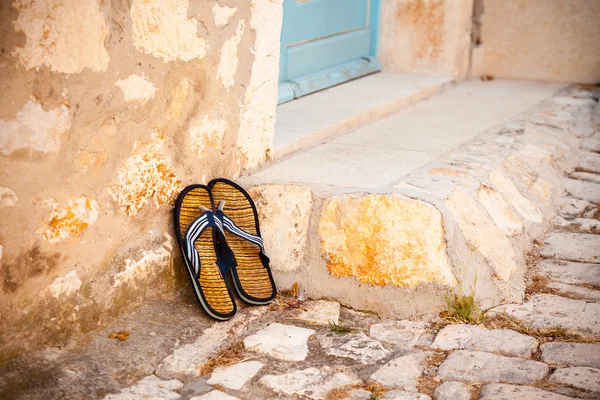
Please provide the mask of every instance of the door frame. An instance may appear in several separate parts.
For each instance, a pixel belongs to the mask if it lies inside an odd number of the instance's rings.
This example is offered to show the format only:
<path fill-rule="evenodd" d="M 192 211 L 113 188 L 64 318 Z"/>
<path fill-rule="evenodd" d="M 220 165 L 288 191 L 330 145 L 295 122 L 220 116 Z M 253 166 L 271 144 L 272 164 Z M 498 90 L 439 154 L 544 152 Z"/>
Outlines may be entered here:
<path fill-rule="evenodd" d="M 363 57 L 322 70 L 281 82 L 278 82 L 278 105 L 317 91 L 343 83 L 381 70 L 381 65 L 377 56 L 378 52 L 380 16 L 380 0 L 368 0 L 367 18 L 368 26 L 372 32 L 370 40 L 370 53 L 367 57 Z M 280 74 L 287 69 L 287 49 L 282 39 L 280 39 Z M 286 3 L 288 11 L 297 0 L 284 0 L 283 5 L 283 14 L 285 17 L 286 9 Z M 284 34 L 283 18 L 282 20 L 282 38 Z"/>

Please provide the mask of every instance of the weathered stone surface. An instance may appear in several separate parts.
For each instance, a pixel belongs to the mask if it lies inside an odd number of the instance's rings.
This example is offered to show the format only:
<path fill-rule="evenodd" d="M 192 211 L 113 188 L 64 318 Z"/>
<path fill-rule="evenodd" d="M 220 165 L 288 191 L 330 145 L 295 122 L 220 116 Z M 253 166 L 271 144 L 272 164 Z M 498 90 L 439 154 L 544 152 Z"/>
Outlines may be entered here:
<path fill-rule="evenodd" d="M 493 171 L 490 176 L 493 185 L 503 196 L 517 211 L 522 217 L 532 222 L 539 223 L 543 222 L 543 215 L 538 207 L 530 201 L 525 198 L 518 190 L 512 181 L 506 177 L 501 173 L 497 171 Z"/>
<path fill-rule="evenodd" d="M 130 74 L 127 78 L 118 80 L 115 85 L 121 89 L 123 93 L 125 101 L 130 102 L 136 102 L 142 105 L 144 105 L 153 98 L 156 91 L 154 84 L 147 79 L 142 72 L 142 74 Z"/>
<path fill-rule="evenodd" d="M 476 201 L 463 191 L 455 190 L 445 203 L 453 214 L 460 229 L 470 244 L 477 247 L 477 251 L 486 259 L 495 272 L 498 277 L 503 280 L 508 280 L 513 272 L 517 269 L 517 258 L 512 245 L 507 237 L 494 223 Z"/>
<path fill-rule="evenodd" d="M 410 392 L 399 390 L 388 391 L 383 397 L 382 400 L 432 400 L 429 396 L 419 393 Z"/>
<path fill-rule="evenodd" d="M 482 388 L 480 396 L 480 400 L 573 400 L 573 398 L 554 393 L 528 386 L 522 386 L 500 383 L 486 384 Z"/>
<path fill-rule="evenodd" d="M 600 235 L 565 232 L 552 232 L 544 238 L 545 245 L 539 253 L 545 258 L 555 258 L 569 261 L 599 263 L 600 261 Z"/>
<path fill-rule="evenodd" d="M 439 332 L 434 341 L 431 347 L 443 350 L 475 350 L 501 354 L 507 356 L 529 358 L 537 348 L 538 344 L 537 340 L 533 338 L 508 329 L 498 329 L 490 330 L 479 326 L 462 324 L 448 325 Z"/>
<path fill-rule="evenodd" d="M 327 261 L 327 267 L 332 275 L 338 277 L 357 277 L 361 282 L 379 285 L 392 285 L 414 287 L 424 282 L 452 285 L 455 280 L 451 270 L 446 252 L 441 215 L 434 207 L 426 203 L 395 195 L 349 195 L 341 197 L 330 198 L 324 205 L 319 225 L 319 232 L 323 252 Z"/>
<path fill-rule="evenodd" d="M 220 56 L 217 73 L 217 79 L 220 79 L 224 87 L 228 89 L 234 85 L 234 77 L 237 70 L 238 62 L 238 47 L 240 43 L 244 29 L 245 23 L 243 19 L 238 20 L 238 24 L 233 36 L 224 42 L 221 48 Z"/>
<path fill-rule="evenodd" d="M 258 308 L 249 313 L 243 313 L 239 312 L 235 317 L 228 321 L 215 324 L 203 331 L 197 340 L 192 343 L 178 347 L 169 356 L 162 360 L 156 369 L 155 374 L 163 379 L 174 378 L 185 380 L 191 375 L 199 372 L 204 364 L 209 358 L 214 353 L 230 338 L 232 334 L 240 334 L 246 330 L 248 326 L 267 311 L 266 308 Z"/>
<path fill-rule="evenodd" d="M 223 146 L 223 141 L 228 124 L 225 119 L 211 119 L 208 115 L 204 115 L 202 119 L 197 118 L 191 121 L 189 130 L 190 144 L 191 150 L 200 158 L 206 156 L 209 151 L 221 151 Z"/>
<path fill-rule="evenodd" d="M 189 399 L 191 400 L 239 400 L 239 398 L 230 395 L 221 391 L 217 390 L 214 390 L 210 392 L 201 396 L 196 396 Z"/>
<path fill-rule="evenodd" d="M 326 366 L 321 368 L 309 368 L 301 370 L 292 371 L 282 375 L 266 375 L 261 378 L 259 382 L 277 392 L 292 395 L 304 396 L 313 399 L 325 399 L 328 393 L 336 388 L 348 385 L 360 383 L 362 381 L 353 374 L 349 374 L 335 370 L 330 367 Z"/>
<path fill-rule="evenodd" d="M 183 383 L 178 380 L 163 380 L 153 375 L 151 375 L 143 378 L 134 385 L 124 389 L 120 393 L 108 395 L 104 397 L 104 400 L 140 400 L 153 399 L 176 400 L 182 397 L 174 391 L 183 387 Z"/>
<path fill-rule="evenodd" d="M 584 172 L 575 172 L 570 175 L 571 178 L 578 180 L 590 182 L 598 184 L 600 184 L 600 174 L 596 173 Z"/>
<path fill-rule="evenodd" d="M 211 385 L 219 385 L 230 389 L 239 390 L 251 379 L 256 375 L 263 366 L 263 364 L 257 361 L 248 361 L 225 367 L 220 367 L 215 369 L 207 383 Z"/>
<path fill-rule="evenodd" d="M 17 206 L 16 205 L 18 204 L 18 200 L 17 196 L 14 191 L 9 188 L 0 186 L 0 208 Z"/>
<path fill-rule="evenodd" d="M 396 358 L 390 361 L 371 375 L 370 379 L 375 381 L 389 388 L 401 388 L 408 391 L 416 392 L 419 379 L 423 373 L 425 361 L 432 353 L 430 352 L 417 352 Z"/>
<path fill-rule="evenodd" d="M 99 216 L 99 207 L 97 201 L 84 196 L 80 197 L 72 197 L 69 201 L 66 206 L 61 209 L 58 208 L 58 203 L 52 201 L 53 210 L 48 219 L 47 225 L 42 232 L 42 237 L 49 243 L 54 244 L 80 236 L 83 230 L 95 223 Z"/>
<path fill-rule="evenodd" d="M 508 236 L 516 236 L 520 234 L 523 228 L 521 222 L 514 214 L 502 196 L 492 188 L 486 185 L 481 185 L 478 191 L 478 200 L 491 217 L 495 224 Z"/>
<path fill-rule="evenodd" d="M 302 321 L 314 324 L 325 325 L 332 323 L 339 324 L 340 308 L 340 303 L 333 301 L 319 300 L 303 302 L 302 307 L 303 308 L 295 318 Z"/>
<path fill-rule="evenodd" d="M 596 234 L 600 233 L 600 220 L 594 219 L 580 218 L 576 218 L 572 220 L 567 220 L 561 217 L 562 216 L 557 216 L 554 220 L 555 227 L 565 230 L 573 232 L 586 233 L 591 233 Z"/>
<path fill-rule="evenodd" d="M 566 284 L 561 282 L 551 282 L 547 285 L 548 288 L 557 290 L 559 295 L 568 296 L 574 298 L 593 301 L 600 301 L 600 290 L 596 290 L 580 286 L 570 284 Z"/>
<path fill-rule="evenodd" d="M 350 358 L 355 360 L 363 364 L 372 364 L 388 356 L 390 352 L 382 346 L 380 341 L 372 339 L 363 333 L 351 334 L 346 334 L 342 335 L 329 332 L 320 334 L 317 337 L 320 344 L 325 350 L 327 354 L 339 357 Z"/>
<path fill-rule="evenodd" d="M 564 182 L 566 191 L 571 195 L 576 198 L 582 199 L 587 201 L 591 203 L 600 204 L 600 184 L 571 179 L 565 179 Z"/>
<path fill-rule="evenodd" d="M 600 369 L 587 367 L 569 367 L 565 368 L 557 368 L 549 378 L 550 382 L 566 385 L 591 392 L 600 395 Z"/>
<path fill-rule="evenodd" d="M 549 276 L 552 280 L 570 284 L 590 284 L 600 286 L 600 264 L 595 264 L 570 262 L 561 260 L 544 260 L 538 264 L 538 270 L 540 274 Z"/>
<path fill-rule="evenodd" d="M 563 197 L 560 201 L 560 210 L 559 215 L 565 218 L 570 219 L 574 218 L 581 217 L 588 211 L 592 209 L 597 207 L 590 203 L 584 200 L 568 197 Z"/>
<path fill-rule="evenodd" d="M 600 154 L 592 152 L 584 152 L 586 151 L 580 153 L 579 158 L 579 168 L 586 171 L 596 173 L 596 174 L 600 173 Z"/>
<path fill-rule="evenodd" d="M 423 321 L 397 320 L 393 320 L 371 325 L 370 330 L 370 336 L 375 339 L 394 344 L 401 347 L 411 347 L 422 344 L 420 340 L 425 336 L 428 323 Z"/>
<path fill-rule="evenodd" d="M 434 400 L 469 400 L 470 398 L 469 388 L 464 384 L 460 382 L 445 382 L 436 388 L 434 395 Z"/>
<path fill-rule="evenodd" d="M 77 274 L 76 269 L 68 273 L 63 277 L 58 277 L 49 285 L 44 289 L 43 293 L 49 293 L 55 298 L 59 298 L 65 296 L 69 296 L 75 293 L 81 288 L 82 282 L 79 278 Z"/>
<path fill-rule="evenodd" d="M 214 19 L 216 27 L 221 27 L 227 24 L 231 18 L 236 12 L 238 10 L 234 7 L 231 7 L 227 5 L 220 6 L 217 2 L 213 6 L 212 11 L 214 15 Z"/>
<path fill-rule="evenodd" d="M 70 109 L 64 104 L 47 111 L 39 104 L 32 100 L 28 100 L 17 114 L 15 118 L 10 120 L 6 120 L 0 119 L 0 154 L 9 155 L 20 149 L 28 149 L 45 153 L 53 153 L 59 151 L 62 136 L 71 129 L 71 122 Z"/>
<path fill-rule="evenodd" d="M 273 1 L 251 0 L 250 5 L 251 14 L 250 27 L 256 34 L 253 50 L 254 58 L 252 65 L 250 80 L 244 96 L 244 102 L 240 111 L 240 125 L 237 137 L 238 158 L 240 169 L 245 170 L 256 168 L 271 157 L 270 153 L 274 134 L 275 112 L 277 101 L 277 90 L 279 70 L 279 65 L 272 60 L 279 60 L 281 24 L 265 23 L 265 21 L 282 21 L 282 1 Z"/>
<path fill-rule="evenodd" d="M 586 303 L 585 301 L 577 300 L 546 294 L 537 294 L 532 296 L 528 301 L 522 304 L 510 304 L 498 306 L 487 312 L 490 314 L 506 313 L 509 315 L 526 322 L 538 329 L 552 329 L 560 327 L 583 334 L 600 335 L 600 304 L 596 303 Z"/>
<path fill-rule="evenodd" d="M 109 192 L 121 211 L 130 217 L 135 216 L 149 201 L 153 200 L 157 208 L 161 205 L 173 202 L 182 187 L 182 181 L 171 170 L 170 164 L 163 156 L 164 140 L 157 131 L 153 142 L 145 146 L 126 160 L 123 166 L 117 171 L 117 182 L 109 187 Z"/>
<path fill-rule="evenodd" d="M 582 140 L 581 143 L 581 148 L 585 150 L 596 152 L 600 152 L 600 138 L 596 137 L 590 137 L 592 138 L 587 138 Z"/>
<path fill-rule="evenodd" d="M 521 384 L 529 384 L 534 383 L 544 378 L 549 370 L 547 365 L 540 362 L 518 358 L 507 357 L 478 351 L 469 351 L 459 350 L 453 352 L 440 366 L 438 370 L 438 377 L 443 381 L 457 381 L 478 383 L 497 382 L 505 382 Z"/>
<path fill-rule="evenodd" d="M 24 32 L 26 39 L 21 42 L 23 46 L 17 46 L 15 52 L 26 69 L 36 69 L 42 67 L 47 67 L 52 71 L 62 73 L 80 73 L 86 68 L 96 71 L 105 71 L 108 65 L 110 57 L 105 46 L 105 41 L 109 33 L 109 29 L 100 3 L 94 0 L 85 0 L 70 4 L 57 0 L 30 3 L 22 1 L 15 1 L 12 6 L 18 11 L 18 17 L 14 23 L 15 30 Z"/>
<path fill-rule="evenodd" d="M 278 323 L 272 323 L 267 327 L 244 339 L 244 344 L 247 350 L 254 350 L 265 353 L 273 357 L 285 360 L 301 361 L 305 359 L 308 353 L 307 339 L 316 332 L 311 329 L 302 328 L 290 325 L 285 325 Z"/>
<path fill-rule="evenodd" d="M 309 188 L 297 186 L 271 185 L 256 186 L 248 190 L 257 207 L 261 232 L 265 246 L 271 261 L 271 269 L 286 272 L 296 270 L 305 266 L 305 257 L 307 249 L 308 229 L 312 206 L 312 195 Z"/>
<path fill-rule="evenodd" d="M 141 52 L 162 58 L 165 62 L 179 60 L 186 62 L 198 58 L 203 58 L 206 54 L 207 45 L 205 39 L 197 35 L 199 21 L 193 17 L 188 17 L 189 0 L 146 1 L 134 0 L 131 5 L 130 16 L 133 23 L 132 36 L 134 44 Z"/>
<path fill-rule="evenodd" d="M 583 366 L 595 368 L 600 368 L 600 343 L 583 343 L 561 342 L 544 343 L 541 347 L 542 353 L 541 358 L 545 363 L 560 364 L 578 366 Z"/>
<path fill-rule="evenodd" d="M 128 258 L 124 260 L 123 267 L 113 276 L 113 286 L 117 287 L 126 283 L 136 287 L 142 282 L 145 277 L 158 274 L 166 268 L 172 267 L 173 247 L 173 238 L 167 234 L 164 238 L 164 241 L 155 247 L 144 249 L 139 257 Z"/>

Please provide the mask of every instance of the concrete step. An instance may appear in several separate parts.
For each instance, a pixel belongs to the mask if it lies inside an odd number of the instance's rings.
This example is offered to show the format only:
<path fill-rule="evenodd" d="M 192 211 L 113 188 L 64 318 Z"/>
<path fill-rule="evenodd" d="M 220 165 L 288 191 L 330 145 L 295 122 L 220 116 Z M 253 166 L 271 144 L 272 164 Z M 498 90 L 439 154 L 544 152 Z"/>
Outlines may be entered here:
<path fill-rule="evenodd" d="M 596 104 L 590 93 L 574 88 L 563 89 L 557 84 L 505 81 L 476 82 L 459 85 L 377 121 L 281 161 L 241 180 L 250 187 L 261 214 L 261 225 L 278 285 L 285 289 L 298 280 L 308 296 L 333 298 L 350 307 L 375 311 L 383 315 L 402 317 L 436 312 L 443 302 L 444 293 L 449 289 L 475 293 L 484 307 L 522 300 L 524 293 L 525 250 L 550 227 L 563 192 L 563 174 L 576 167 L 579 141 L 595 132 L 592 111 Z"/>
<path fill-rule="evenodd" d="M 427 97 L 438 93 L 452 84 L 452 78 L 444 76 L 431 76 L 389 72 L 383 72 L 372 75 L 307 96 L 282 105 L 277 108 L 273 158 L 280 159 L 319 144 L 323 141 L 345 133 L 362 125 L 378 120 Z"/>

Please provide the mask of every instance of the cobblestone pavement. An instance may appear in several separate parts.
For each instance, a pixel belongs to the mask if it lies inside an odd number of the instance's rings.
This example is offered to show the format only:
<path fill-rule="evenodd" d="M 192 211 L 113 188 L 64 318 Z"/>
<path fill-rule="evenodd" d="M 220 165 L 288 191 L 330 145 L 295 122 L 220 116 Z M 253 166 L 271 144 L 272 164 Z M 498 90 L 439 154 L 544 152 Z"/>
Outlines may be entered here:
<path fill-rule="evenodd" d="M 542 241 L 537 241 L 529 257 L 528 287 L 524 303 L 501 305 L 481 314 L 477 310 L 458 316 L 451 308 L 432 320 L 384 320 L 373 314 L 348 309 L 333 301 L 321 300 L 299 301 L 293 294 L 282 296 L 272 307 L 242 308 L 238 316 L 225 323 L 213 323 L 200 316 L 193 299 L 173 297 L 149 304 L 134 315 L 120 318 L 112 327 L 132 331 L 127 341 L 106 338 L 108 331 L 97 333 L 62 348 L 54 348 L 17 358 L 0 367 L 0 398 L 103 398 L 107 400 L 177 399 L 207 400 L 212 399 L 432 399 L 600 399 L 600 180 L 600 131 L 581 141 L 580 168 L 565 179 L 565 193 L 553 228 Z"/>

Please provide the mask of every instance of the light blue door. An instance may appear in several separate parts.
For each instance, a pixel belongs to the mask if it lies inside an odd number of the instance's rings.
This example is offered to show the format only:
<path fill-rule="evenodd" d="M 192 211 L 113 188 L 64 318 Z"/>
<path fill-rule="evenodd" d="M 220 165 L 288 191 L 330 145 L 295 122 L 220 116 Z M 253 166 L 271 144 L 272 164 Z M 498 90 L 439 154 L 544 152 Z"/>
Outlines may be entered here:
<path fill-rule="evenodd" d="M 377 51 L 379 0 L 284 0 L 278 101 L 282 103 L 307 94 L 380 70 L 380 64 L 376 57 Z"/>

